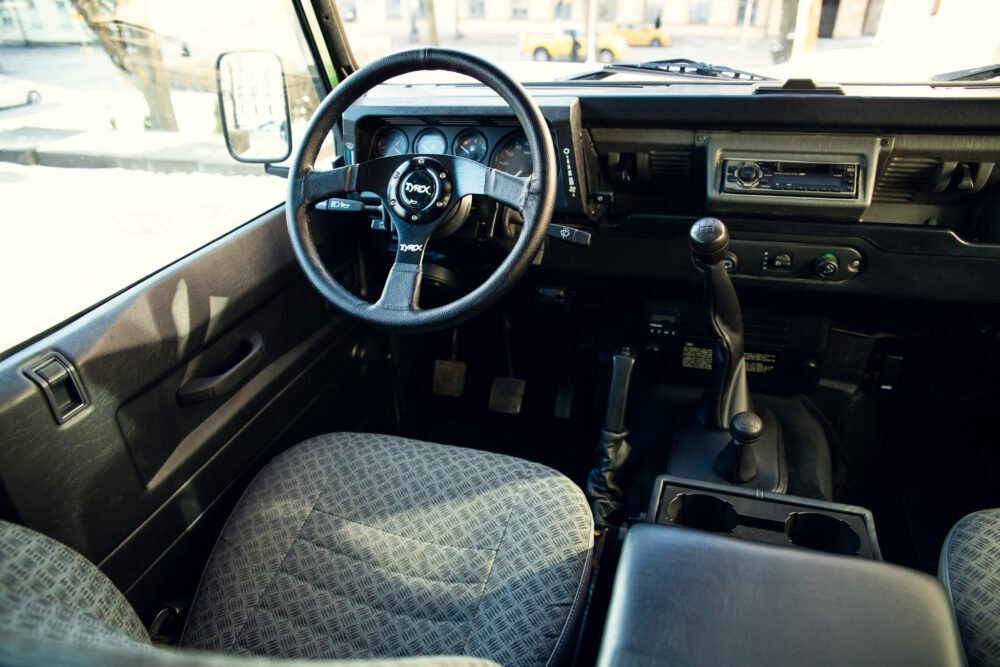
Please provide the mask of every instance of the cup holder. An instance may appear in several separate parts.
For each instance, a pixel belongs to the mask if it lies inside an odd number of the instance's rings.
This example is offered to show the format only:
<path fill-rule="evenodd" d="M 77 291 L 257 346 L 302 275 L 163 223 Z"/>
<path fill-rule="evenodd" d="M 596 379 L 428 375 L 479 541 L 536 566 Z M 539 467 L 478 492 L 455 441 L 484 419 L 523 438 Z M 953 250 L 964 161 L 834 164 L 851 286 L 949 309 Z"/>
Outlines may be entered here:
<path fill-rule="evenodd" d="M 711 495 L 696 493 L 681 493 L 674 497 L 667 506 L 667 515 L 672 523 L 682 526 L 716 532 L 727 533 L 732 531 L 738 524 L 738 515 L 734 507 L 730 502 Z"/>
<path fill-rule="evenodd" d="M 785 522 L 785 533 L 789 540 L 797 546 L 833 553 L 848 555 L 857 555 L 861 545 L 861 538 L 848 523 L 829 515 L 815 512 L 797 512 L 789 515 Z"/>

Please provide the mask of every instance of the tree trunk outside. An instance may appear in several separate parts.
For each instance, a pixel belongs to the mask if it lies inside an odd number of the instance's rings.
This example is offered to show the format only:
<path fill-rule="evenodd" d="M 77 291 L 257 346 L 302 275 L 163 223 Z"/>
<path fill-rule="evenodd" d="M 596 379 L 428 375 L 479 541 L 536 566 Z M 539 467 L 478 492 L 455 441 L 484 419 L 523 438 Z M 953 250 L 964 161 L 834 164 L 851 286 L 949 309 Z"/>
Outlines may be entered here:
<path fill-rule="evenodd" d="M 108 14 L 107 2 L 98 0 L 73 0 L 74 6 L 99 41 L 111 60 L 142 93 L 149 109 L 149 129 L 172 131 L 178 130 L 175 113 L 172 105 L 170 79 L 164 67 L 159 37 L 151 27 L 129 24 L 117 20 L 117 14 Z M 117 11 L 119 4 L 115 3 L 112 11 Z"/>
<path fill-rule="evenodd" d="M 425 0 L 425 18 L 427 22 L 428 30 L 428 42 L 430 46 L 438 46 L 440 45 L 436 21 L 434 0 Z"/>
<path fill-rule="evenodd" d="M 779 63 L 785 62 L 791 57 L 793 38 L 798 8 L 799 0 L 782 0 L 782 11 L 779 32 L 779 47 L 774 52 L 774 62 Z"/>

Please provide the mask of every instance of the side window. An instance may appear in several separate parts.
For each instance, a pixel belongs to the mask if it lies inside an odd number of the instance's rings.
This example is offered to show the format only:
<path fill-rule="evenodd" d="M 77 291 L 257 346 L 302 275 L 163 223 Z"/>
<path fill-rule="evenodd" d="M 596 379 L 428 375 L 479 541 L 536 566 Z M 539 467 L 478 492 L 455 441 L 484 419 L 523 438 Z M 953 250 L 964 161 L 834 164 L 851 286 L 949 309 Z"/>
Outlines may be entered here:
<path fill-rule="evenodd" d="M 292 142 L 297 142 L 322 93 L 291 2 L 283 0 L 144 0 L 78 0 L 70 5 L 60 0 L 38 0 L 26 3 L 5 3 L 0 35 L 0 198 L 4 223 L 0 245 L 0 279 L 4 325 L 0 329 L 0 353 L 56 325 L 283 202 L 287 181 L 264 173 L 263 165 L 237 163 L 226 150 L 218 107 L 215 63 L 222 52 L 265 49 L 280 57 L 288 92 Z"/>

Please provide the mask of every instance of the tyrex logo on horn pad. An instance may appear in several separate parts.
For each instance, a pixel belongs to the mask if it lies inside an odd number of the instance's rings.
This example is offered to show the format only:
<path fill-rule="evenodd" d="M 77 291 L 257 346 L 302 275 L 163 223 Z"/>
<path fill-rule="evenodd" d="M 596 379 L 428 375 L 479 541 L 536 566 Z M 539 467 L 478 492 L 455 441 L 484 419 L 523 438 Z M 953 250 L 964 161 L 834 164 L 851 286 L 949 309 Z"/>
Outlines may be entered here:
<path fill-rule="evenodd" d="M 424 169 L 418 169 L 405 176 L 399 186 L 399 195 L 402 202 L 410 210 L 421 210 L 433 204 L 438 194 L 438 183 L 434 176 L 428 171 Z"/>

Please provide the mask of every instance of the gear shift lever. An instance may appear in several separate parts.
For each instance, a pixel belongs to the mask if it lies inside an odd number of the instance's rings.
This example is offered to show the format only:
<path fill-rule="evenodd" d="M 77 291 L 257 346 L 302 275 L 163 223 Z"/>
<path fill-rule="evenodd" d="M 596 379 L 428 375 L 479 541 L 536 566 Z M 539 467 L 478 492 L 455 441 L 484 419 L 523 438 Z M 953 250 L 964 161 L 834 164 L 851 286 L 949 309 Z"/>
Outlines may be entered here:
<path fill-rule="evenodd" d="M 759 414 L 754 410 L 747 386 L 742 315 L 736 293 L 725 267 L 725 260 L 729 247 L 729 234 L 724 223 L 714 218 L 702 218 L 691 227 L 689 240 L 694 261 L 704 272 L 705 306 L 714 340 L 710 383 L 702 396 L 697 418 L 678 431 L 673 441 L 668 470 L 670 474 L 688 478 L 730 483 L 772 492 L 784 492 L 787 487 L 787 469 L 780 427 L 773 413 L 764 406 Z"/>
<path fill-rule="evenodd" d="M 726 430 L 735 414 L 753 411 L 746 380 L 742 315 L 736 293 L 725 267 L 724 260 L 729 248 L 729 235 L 725 223 L 715 218 L 701 218 L 690 229 L 690 243 L 693 259 L 704 271 L 705 301 L 710 325 L 714 338 L 711 382 L 703 397 L 698 420 L 706 427 L 717 430 Z"/>

